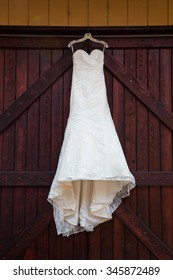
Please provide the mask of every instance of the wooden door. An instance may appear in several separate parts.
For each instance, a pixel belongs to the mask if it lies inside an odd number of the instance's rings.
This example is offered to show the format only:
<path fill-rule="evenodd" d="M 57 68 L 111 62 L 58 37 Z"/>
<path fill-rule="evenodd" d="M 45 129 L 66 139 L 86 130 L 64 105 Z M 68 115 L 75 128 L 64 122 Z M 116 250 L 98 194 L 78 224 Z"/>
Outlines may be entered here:
<path fill-rule="evenodd" d="M 112 220 L 96 227 L 93 233 L 84 232 L 68 237 L 57 236 L 52 215 L 52 208 L 47 201 L 47 196 L 56 168 L 68 116 L 72 70 L 72 54 L 67 48 L 67 44 L 77 32 L 82 36 L 84 31 L 78 29 L 69 31 L 66 37 L 60 35 L 56 29 L 51 37 L 44 34 L 44 36 L 1 36 L 0 41 L 0 159 L 0 249 L 1 259 L 173 259 L 173 174 L 172 170 L 173 152 L 172 132 L 173 128 L 173 97 L 172 93 L 173 39 L 168 35 L 163 37 L 161 32 L 153 38 L 150 34 L 146 35 L 144 30 L 139 31 L 133 30 L 133 34 L 129 37 L 130 28 L 123 36 L 118 35 L 117 30 L 93 30 L 109 43 L 109 49 L 105 51 L 105 74 L 109 104 L 116 128 L 130 168 L 136 178 L 137 186 L 115 212 Z M 96 46 L 88 42 L 80 46 L 83 48 Z M 39 33 L 33 28 L 30 33 Z M 23 29 L 18 31 L 22 35 Z M 108 31 L 110 36 L 106 37 Z"/>

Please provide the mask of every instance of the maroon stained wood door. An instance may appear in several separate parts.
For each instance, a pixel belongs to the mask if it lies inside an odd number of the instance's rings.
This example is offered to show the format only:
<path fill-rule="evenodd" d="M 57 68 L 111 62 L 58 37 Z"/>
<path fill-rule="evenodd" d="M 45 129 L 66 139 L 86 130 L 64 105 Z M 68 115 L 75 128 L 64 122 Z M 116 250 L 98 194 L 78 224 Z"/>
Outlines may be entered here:
<path fill-rule="evenodd" d="M 154 39 L 150 36 L 143 36 L 142 29 L 140 36 L 133 31 L 131 38 L 125 35 L 114 37 L 114 30 L 107 39 L 104 29 L 99 36 L 107 41 L 110 47 L 105 53 L 105 71 L 108 99 L 113 119 L 130 168 L 136 178 L 137 187 L 131 192 L 131 196 L 125 199 L 114 215 L 112 220 L 97 227 L 93 233 L 84 232 L 67 238 L 56 235 L 52 214 L 52 208 L 47 201 L 48 192 L 56 167 L 69 111 L 70 92 L 72 72 L 72 60 L 71 53 L 67 48 L 67 43 L 72 39 L 73 31 L 69 31 L 66 37 L 58 35 L 40 37 L 12 36 L 0 36 L 0 176 L 0 254 L 2 259 L 173 259 L 173 182 L 172 163 L 173 159 L 172 144 L 173 116 L 172 112 L 173 104 L 172 85 L 173 47 L 173 39 L 168 34 L 165 38 L 158 34 Z M 88 42 L 80 46 L 83 48 L 96 47 Z M 80 37 L 84 31 L 78 30 Z M 96 35 L 98 30 L 93 30 Z"/>

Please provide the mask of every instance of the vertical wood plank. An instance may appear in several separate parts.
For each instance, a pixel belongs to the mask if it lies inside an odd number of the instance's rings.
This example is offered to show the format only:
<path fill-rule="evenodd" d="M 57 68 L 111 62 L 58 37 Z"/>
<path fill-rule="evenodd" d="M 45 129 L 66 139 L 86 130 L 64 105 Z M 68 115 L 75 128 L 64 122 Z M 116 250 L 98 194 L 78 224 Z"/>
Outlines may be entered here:
<path fill-rule="evenodd" d="M 148 0 L 148 25 L 167 25 L 168 23 L 168 1 L 166 0 L 157 0 L 157 4 L 156 2 L 152 0 Z"/>
<path fill-rule="evenodd" d="M 171 69 L 172 65 L 171 61 L 172 61 L 171 49 L 162 49 L 160 52 L 160 99 L 167 109 L 167 110 L 171 111 L 171 79 L 172 73 Z M 163 231 L 163 242 L 173 251 L 173 219 L 170 218 L 173 212 L 173 191 L 172 186 L 162 186 L 162 212 L 163 222 L 162 226 L 164 230 Z M 173 165 L 172 151 L 173 147 L 172 134 L 168 128 L 162 124 L 161 127 L 161 167 L 162 171 L 168 172 L 172 171 Z"/>
<path fill-rule="evenodd" d="M 139 25 L 137 26 L 142 25 L 146 26 L 147 24 L 147 1 L 145 0 L 139 0 L 141 1 L 135 0 L 128 0 L 128 26 Z"/>
<path fill-rule="evenodd" d="M 85 231 L 74 235 L 73 244 L 74 242 L 74 248 L 78 248 L 79 249 L 74 250 L 73 255 L 73 259 L 78 260 L 83 260 L 87 259 L 87 232 Z"/>
<path fill-rule="evenodd" d="M 104 73 L 106 86 L 106 90 L 107 94 L 108 102 L 111 113 L 112 116 L 113 114 L 113 78 L 110 72 L 106 69 L 104 69 Z M 110 49 L 111 50 L 107 50 L 107 53 L 111 55 L 112 55 L 112 50 Z"/>
<path fill-rule="evenodd" d="M 62 143 L 62 124 L 63 102 L 63 77 L 60 77 L 52 86 L 52 110 L 51 115 L 52 113 L 51 124 L 51 170 L 55 171 L 57 166 L 59 156 Z M 61 259 L 61 239 L 62 237 L 57 235 L 57 234 L 54 221 L 52 221 L 50 225 L 49 236 L 49 259 Z M 52 62 L 55 63 L 62 55 L 62 50 L 52 50 Z"/>
<path fill-rule="evenodd" d="M 0 70 L 1 68 L 0 75 L 0 109 L 0 115 L 3 111 L 3 107 L 4 93 L 4 51 L 2 48 L 0 51 Z M 0 190 L 0 250 L 2 250 L 4 245 L 2 241 L 3 241 L 1 237 L 4 235 L 3 228 L 3 210 L 1 206 L 3 197 L 3 187 L 1 187 Z M 2 163 L 3 163 L 2 159 L 3 155 L 2 134 L 0 134 L 0 169 L 1 171 L 3 166 Z"/>
<path fill-rule="evenodd" d="M 118 136 L 121 143 L 123 150 L 124 148 L 124 142 L 125 135 L 124 137 L 125 128 L 124 101 L 125 103 L 124 88 L 123 84 L 119 82 L 119 80 L 114 77 L 113 80 L 113 118 Z M 124 230 L 124 226 L 122 222 L 116 217 L 116 212 L 115 212 L 113 220 L 113 259 L 125 259 L 125 245 Z M 115 49 L 113 52 L 114 57 L 122 64 L 124 64 L 124 50 L 122 49 Z"/>
<path fill-rule="evenodd" d="M 160 169 L 160 126 L 159 121 L 150 111 L 149 116 L 149 170 L 152 171 L 159 171 Z M 161 216 L 161 192 L 159 187 L 157 186 L 152 186 L 150 189 L 150 227 L 153 232 L 160 238 L 161 238 L 161 223 L 162 225 Z M 159 50 L 157 49 L 150 49 L 149 52 L 149 59 L 148 57 L 149 65 L 149 88 L 152 95 L 154 97 L 159 100 Z M 152 258 L 156 258 L 153 255 Z"/>
<path fill-rule="evenodd" d="M 127 10 L 128 4 L 128 0 L 109 0 L 108 9 L 108 25 L 111 26 L 126 26 L 128 21 L 127 13 L 128 9 Z"/>
<path fill-rule="evenodd" d="M 55 171 L 57 166 L 59 156 L 62 144 L 63 138 L 63 128 L 62 126 L 63 122 L 63 90 L 64 92 L 63 85 L 63 76 L 61 76 L 52 86 L 52 109 L 51 130 L 51 170 Z M 52 58 L 54 64 L 62 55 L 63 55 L 61 50 L 53 50 L 52 53 Z"/>
<path fill-rule="evenodd" d="M 107 0 L 89 0 L 89 25 L 92 26 L 107 26 L 108 22 L 108 13 Z"/>
<path fill-rule="evenodd" d="M 125 124 L 124 107 L 125 98 L 124 93 L 124 87 L 122 83 L 117 79 L 114 76 L 113 81 L 113 118 L 118 135 L 120 141 L 123 148 L 124 148 L 124 122 Z M 118 50 L 114 50 L 113 54 L 116 59 L 123 65 L 124 63 L 124 50 L 120 49 L 116 49 Z"/>
<path fill-rule="evenodd" d="M 52 260 L 59 260 L 63 259 L 61 257 L 61 248 L 62 240 L 61 242 L 62 236 L 58 236 L 56 231 L 56 227 L 54 222 L 53 220 L 50 224 L 49 229 L 49 249 L 48 247 L 49 253 L 49 258 L 47 259 Z"/>
<path fill-rule="evenodd" d="M 0 0 L 0 25 L 8 25 L 9 23 L 9 4 L 7 0 Z"/>
<path fill-rule="evenodd" d="M 48 0 L 36 0 L 38 1 L 33 0 L 29 0 L 29 25 L 38 25 L 42 26 L 43 25 L 45 26 L 49 24 L 48 13 Z"/>
<path fill-rule="evenodd" d="M 135 171 L 136 169 L 136 118 L 136 100 L 134 96 L 130 91 L 126 89 L 125 92 L 125 143 L 125 152 L 129 167 L 131 171 Z M 136 51 L 135 49 L 129 50 L 131 49 L 126 49 L 125 52 L 125 65 L 135 76 L 136 70 Z"/>
<path fill-rule="evenodd" d="M 16 125 L 15 146 L 15 170 L 18 171 L 22 171 L 26 170 L 26 157 L 25 159 L 26 153 L 26 124 L 27 112 L 24 112 L 16 121 Z M 27 51 L 25 50 L 17 50 L 16 73 L 16 98 L 19 98 L 27 88 Z"/>
<path fill-rule="evenodd" d="M 4 95 L 3 97 L 4 89 L 4 50 L 2 49 L 0 49 L 0 70 L 1 68 L 0 75 L 0 115 L 3 111 L 3 103 Z M 0 170 L 2 170 L 2 159 L 3 153 L 2 138 L 2 134 L 0 134 Z"/>
<path fill-rule="evenodd" d="M 77 0 L 69 0 L 69 26 L 87 26 L 88 24 L 88 0 L 79 1 Z"/>
<path fill-rule="evenodd" d="M 27 116 L 27 112 L 25 112 L 16 120 L 15 133 L 15 163 L 14 161 L 16 171 L 26 171 L 26 135 L 27 129 L 26 124 Z M 12 234 L 13 238 L 23 230 L 25 225 L 25 219 L 24 221 L 25 213 L 25 188 L 16 186 L 13 192 L 13 230 Z M 16 53 L 16 98 L 19 98 L 26 89 L 27 87 L 27 50 L 17 50 Z"/>
<path fill-rule="evenodd" d="M 38 149 L 39 145 L 38 141 L 39 137 L 39 100 L 36 100 L 28 109 L 28 133 L 27 138 L 28 136 L 27 151 L 27 170 L 30 171 L 34 171 L 38 170 Z M 29 50 L 28 53 L 28 86 L 31 86 L 39 77 L 39 62 L 40 64 L 39 58 L 40 54 L 39 50 L 35 49 L 37 50 Z"/>
<path fill-rule="evenodd" d="M 128 164 L 129 167 L 131 171 L 135 171 L 136 169 L 136 100 L 132 93 L 130 92 L 126 89 L 125 92 L 125 153 Z M 127 228 L 126 230 L 126 258 L 129 259 L 137 259 L 137 239 Z M 125 51 L 125 65 L 134 75 L 136 71 L 136 50 L 134 49 L 132 50 L 128 49 L 126 50 Z M 136 212 L 136 187 L 131 193 L 130 197 L 129 197 L 125 199 L 126 204 L 135 214 Z"/>
<path fill-rule="evenodd" d="M 111 220 L 106 222 L 102 224 L 101 225 L 101 259 L 105 260 L 109 260 L 113 259 L 113 249 L 113 220 Z"/>
<path fill-rule="evenodd" d="M 9 0 L 9 25 L 28 25 L 28 1 L 30 0 Z"/>
<path fill-rule="evenodd" d="M 70 68 L 64 75 L 64 88 L 63 105 L 63 139 L 64 137 L 64 133 L 66 128 L 67 122 L 69 116 L 70 106 L 70 96 L 71 90 L 72 74 L 72 68 Z"/>
<path fill-rule="evenodd" d="M 113 257 L 113 249 L 112 251 L 113 245 L 113 222 L 111 219 L 111 221 L 101 224 L 101 259 L 112 259 Z M 106 84 L 107 96 L 109 105 L 111 112 L 111 116 L 113 112 L 113 78 L 111 73 L 106 69 L 105 70 L 105 76 Z M 112 54 L 112 50 L 111 49 L 107 51 L 107 53 Z"/>
<path fill-rule="evenodd" d="M 126 259 L 125 258 L 125 249 L 126 251 L 125 242 L 125 229 L 124 224 L 116 217 L 116 213 L 115 211 L 113 222 L 113 228 L 114 226 L 113 235 L 113 259 L 120 260 Z"/>
<path fill-rule="evenodd" d="M 137 159 L 137 171 L 142 172 L 148 171 L 148 159 L 149 161 L 148 154 L 148 110 L 138 99 L 137 104 Z M 141 186 L 138 188 L 137 186 L 138 209 L 138 216 L 148 227 L 149 225 L 149 204 L 148 199 L 149 195 L 148 186 Z M 148 81 L 147 77 L 148 73 L 147 68 L 148 68 L 147 61 L 147 50 L 145 49 L 138 49 L 137 52 L 137 77 L 146 87 Z M 150 258 L 150 254 L 148 249 L 139 241 L 138 246 L 138 253 L 139 259 L 148 259 Z"/>
<path fill-rule="evenodd" d="M 73 255 L 74 251 L 73 246 L 74 242 L 73 241 L 74 236 L 72 235 L 68 237 L 62 237 L 61 250 L 61 259 L 64 260 L 72 260 L 74 259 Z"/>
<path fill-rule="evenodd" d="M 168 3 L 169 7 L 168 5 L 168 13 L 169 11 L 168 16 L 168 25 L 173 25 L 173 0 L 169 0 Z"/>
<path fill-rule="evenodd" d="M 99 226 L 95 227 L 94 231 L 90 233 L 88 233 L 88 259 L 91 260 L 100 260 L 101 258 L 101 248 L 100 244 L 101 242 L 101 225 L 97 225 Z"/>
<path fill-rule="evenodd" d="M 1 249 L 11 241 L 12 236 L 13 214 L 12 216 L 13 210 L 13 187 L 6 186 L 2 188 L 1 195 L 1 202 L 0 206 L 1 208 L 0 214 L 1 212 L 1 228 L 0 226 L 1 232 L 1 241 L 0 243 Z M 14 49 L 5 50 L 5 59 L 4 63 L 5 67 L 4 86 L 4 109 L 8 108 L 15 100 L 15 80 L 16 76 L 15 73 L 16 53 Z M 4 131 L 3 136 L 3 147 L 2 166 L 3 171 L 12 171 L 14 168 L 14 123 Z"/>
<path fill-rule="evenodd" d="M 39 132 L 39 100 L 36 100 L 28 109 L 28 118 L 27 141 L 27 171 L 34 171 L 38 170 L 38 150 L 39 142 L 38 144 Z M 25 222 L 27 226 L 32 220 L 36 217 L 37 213 L 37 189 L 34 185 L 33 187 L 29 186 L 31 187 L 26 187 L 26 197 L 25 218 Z M 28 50 L 28 86 L 32 85 L 39 77 L 39 50 Z M 24 259 L 36 259 L 36 239 L 25 249 L 24 255 Z"/>
<path fill-rule="evenodd" d="M 62 0 L 64 1 L 58 0 L 49 0 L 49 25 L 52 26 L 68 26 L 68 0 Z"/>
<path fill-rule="evenodd" d="M 50 119 L 51 109 L 51 88 L 49 88 L 41 95 L 40 100 L 40 121 L 39 126 L 40 130 L 39 157 L 39 170 L 50 170 L 50 131 L 51 123 Z M 49 50 L 41 50 L 41 62 L 40 60 L 41 66 L 41 70 L 40 74 L 43 75 L 51 66 L 51 51 Z"/>
<path fill-rule="evenodd" d="M 40 103 L 39 130 L 39 170 L 46 170 L 44 171 L 50 170 L 50 151 L 51 153 L 50 144 L 50 132 L 51 124 L 50 120 L 51 116 L 51 88 L 48 88 L 42 95 L 40 98 Z M 48 236 L 49 231 L 47 227 L 39 236 L 37 239 L 37 259 L 48 259 L 48 244 L 49 239 Z M 46 49 L 40 51 L 40 74 L 43 75 L 51 66 L 51 50 L 47 50 Z M 47 205 L 48 203 L 47 201 L 48 189 L 44 187 L 39 187 L 38 190 L 38 199 L 37 203 L 38 205 L 38 210 L 39 212 L 43 210 Z"/>

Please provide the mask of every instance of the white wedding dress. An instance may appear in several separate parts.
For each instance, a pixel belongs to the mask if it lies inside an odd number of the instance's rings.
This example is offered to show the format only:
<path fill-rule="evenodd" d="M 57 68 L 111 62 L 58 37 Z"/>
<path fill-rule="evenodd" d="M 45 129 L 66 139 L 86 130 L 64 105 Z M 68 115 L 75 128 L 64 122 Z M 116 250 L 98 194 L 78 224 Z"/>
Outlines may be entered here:
<path fill-rule="evenodd" d="M 48 195 L 48 201 L 53 204 L 55 222 L 58 234 L 65 236 L 86 230 L 91 232 L 95 226 L 111 219 L 114 212 L 121 202 L 121 198 L 129 195 L 130 191 L 135 185 L 135 180 L 128 168 L 124 154 L 115 129 L 108 104 L 106 90 L 103 68 L 104 62 L 104 53 L 98 49 L 93 50 L 90 55 L 79 48 L 73 55 L 73 70 L 70 105 L 70 112 L 65 132 L 64 139 L 59 159 L 57 170 Z"/>

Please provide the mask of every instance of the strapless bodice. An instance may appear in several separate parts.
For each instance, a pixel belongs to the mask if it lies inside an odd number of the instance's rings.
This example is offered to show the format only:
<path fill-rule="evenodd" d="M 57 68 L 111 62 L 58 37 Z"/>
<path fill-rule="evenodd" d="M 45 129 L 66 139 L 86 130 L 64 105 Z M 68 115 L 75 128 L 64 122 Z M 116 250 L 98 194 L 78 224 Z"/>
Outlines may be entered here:
<path fill-rule="evenodd" d="M 107 100 L 105 81 L 104 73 L 103 69 L 104 59 L 104 54 L 100 49 L 95 49 L 89 54 L 83 50 L 79 48 L 73 55 L 73 73 L 71 95 L 70 117 L 74 116 L 85 116 L 88 120 L 90 115 L 95 116 L 101 115 L 104 117 L 104 113 L 109 113 L 109 110 Z"/>
<path fill-rule="evenodd" d="M 81 49 L 78 49 L 73 55 L 73 64 L 74 70 L 80 68 L 80 70 L 88 70 L 92 71 L 93 70 L 95 71 L 96 68 L 102 68 L 104 63 L 104 54 L 101 50 L 97 49 L 95 49 L 89 54 L 85 51 Z"/>

